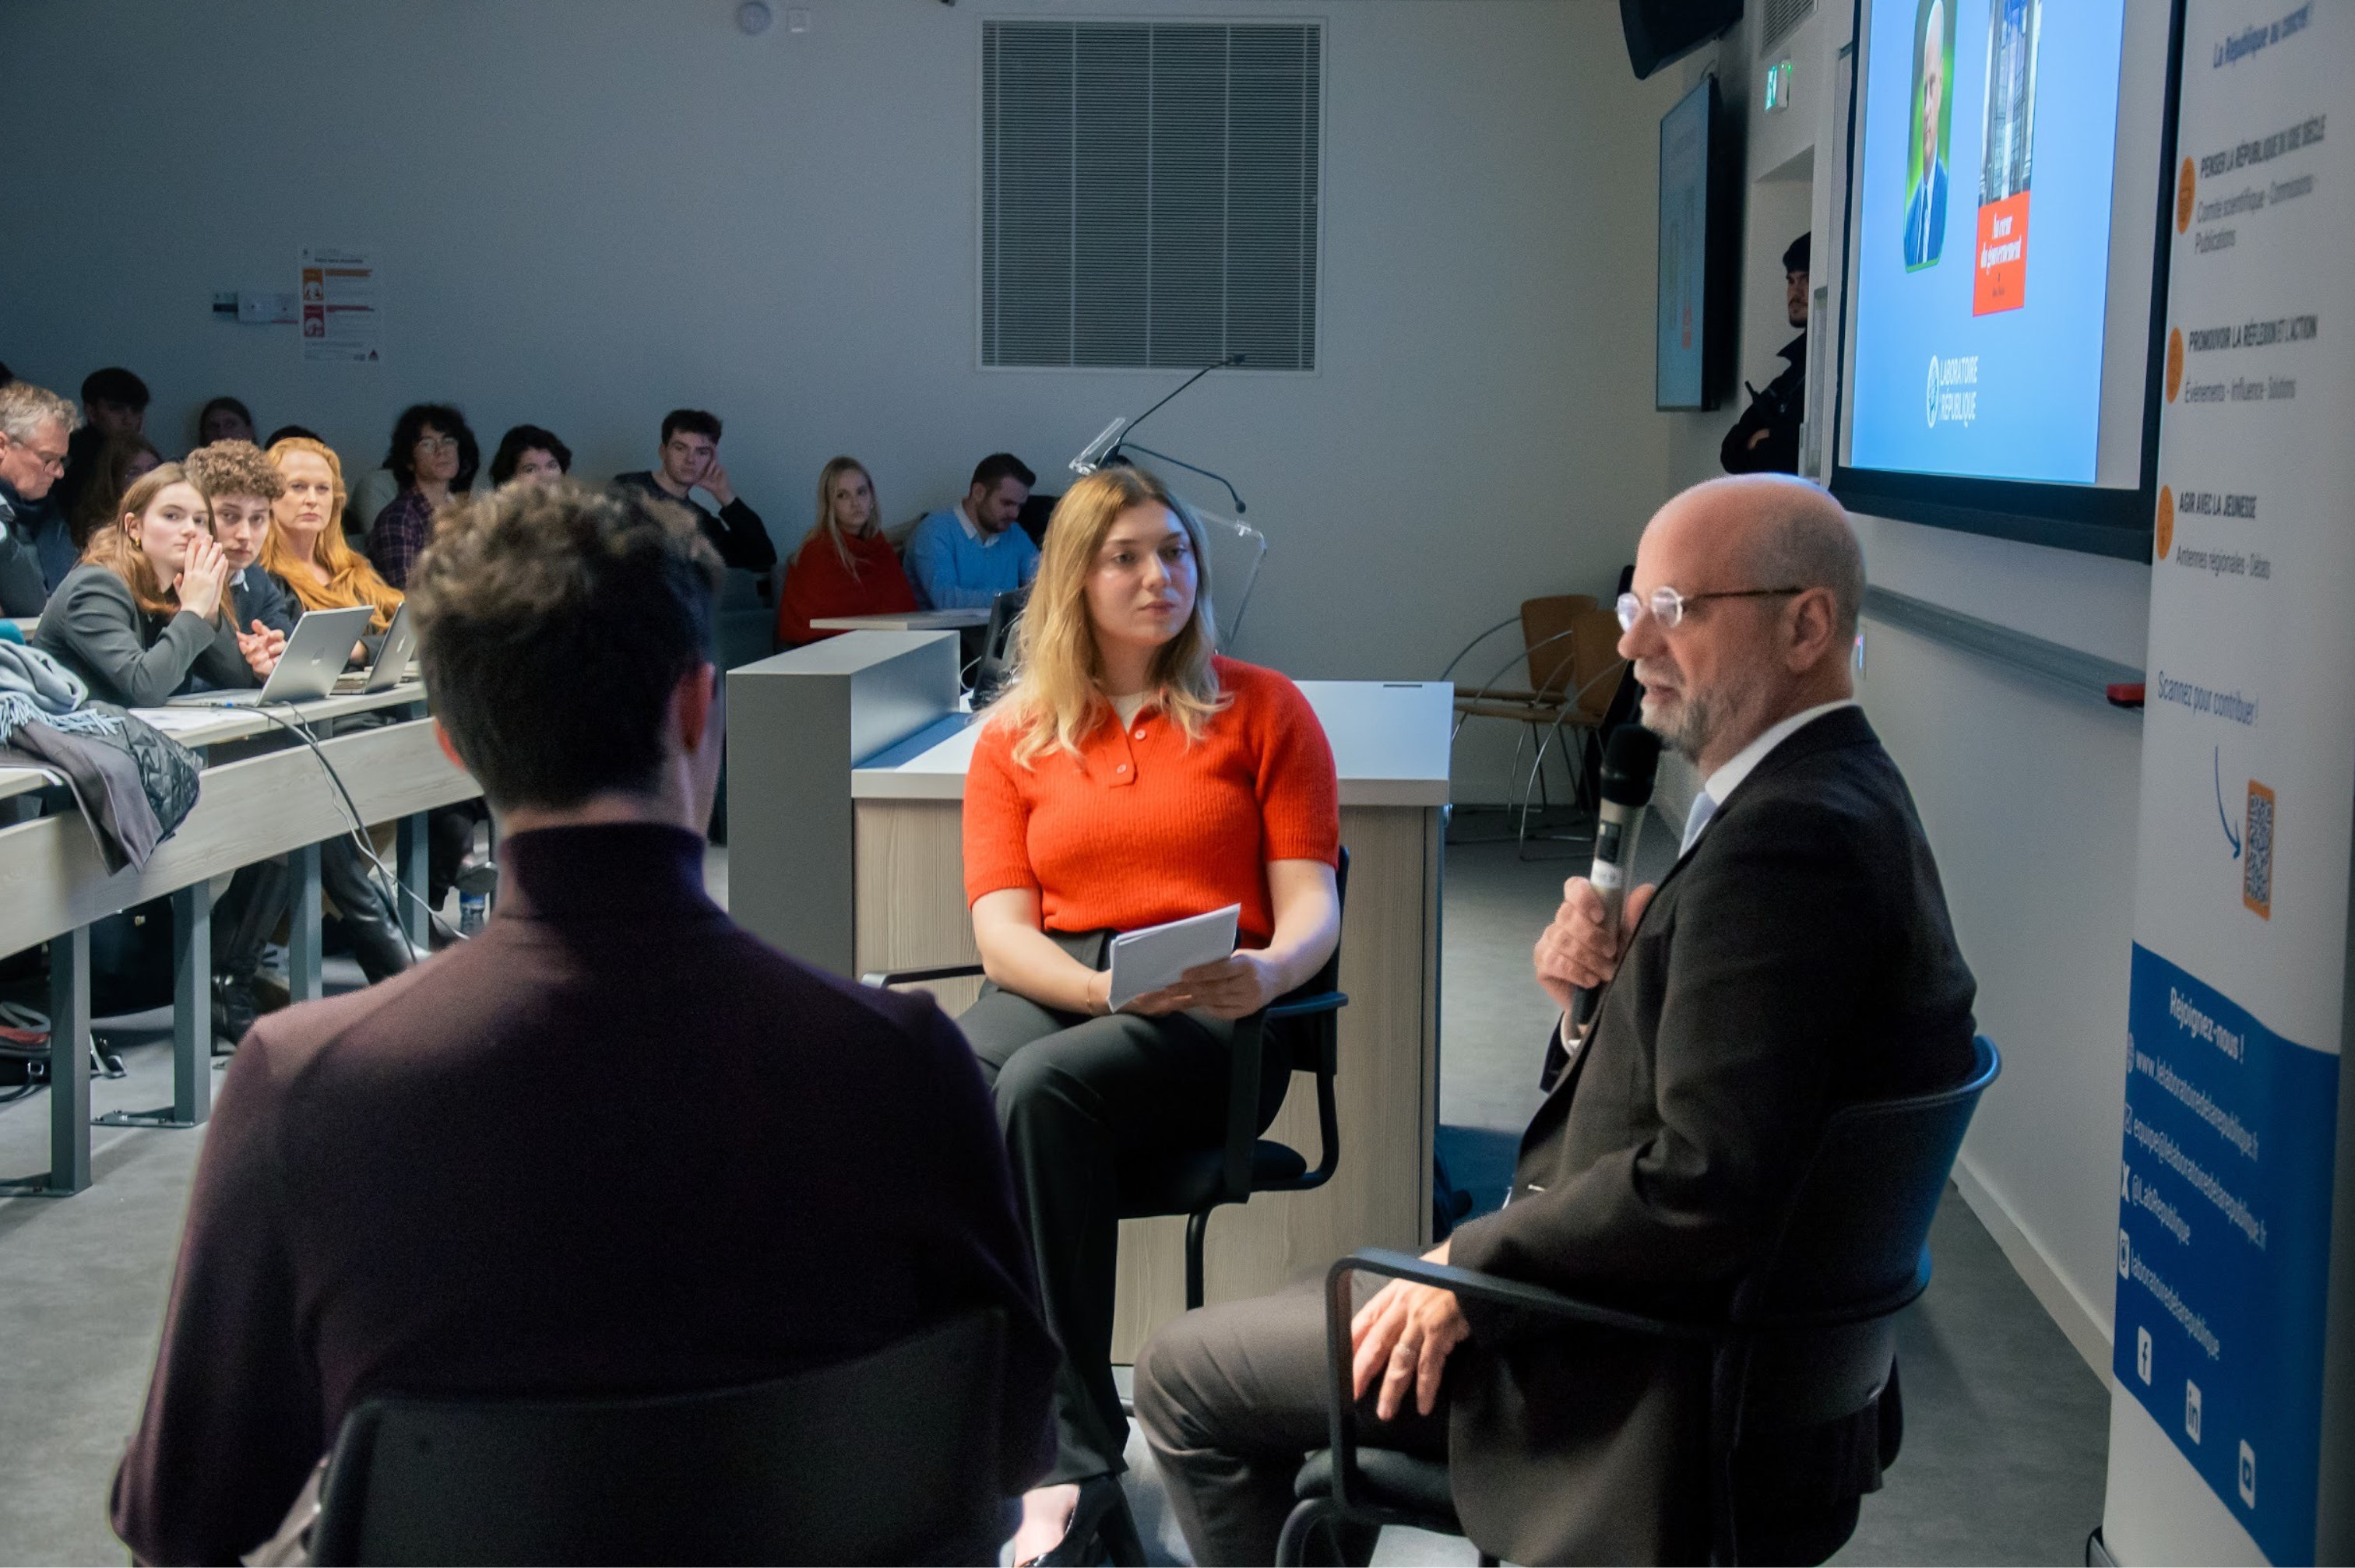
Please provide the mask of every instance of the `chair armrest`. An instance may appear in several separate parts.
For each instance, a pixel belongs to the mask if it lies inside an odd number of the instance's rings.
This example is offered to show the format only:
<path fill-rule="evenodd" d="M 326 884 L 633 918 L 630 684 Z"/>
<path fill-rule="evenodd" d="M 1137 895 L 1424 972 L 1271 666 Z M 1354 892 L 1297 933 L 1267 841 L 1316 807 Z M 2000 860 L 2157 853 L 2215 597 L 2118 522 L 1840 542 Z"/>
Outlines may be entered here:
<path fill-rule="evenodd" d="M 953 966 L 900 970 L 869 971 L 860 975 L 860 984 L 871 988 L 888 988 L 896 985 L 952 979 L 978 977 L 985 974 L 985 967 L 977 962 Z"/>
<path fill-rule="evenodd" d="M 1436 1264 L 1405 1253 L 1365 1248 L 1335 1261 L 1327 1274 L 1336 1295 L 1345 1294 L 1342 1283 L 1351 1273 L 1363 1272 L 1431 1286 L 1483 1302 L 1594 1326 L 1662 1338 L 1708 1340 L 1722 1337 L 1727 1328 L 1722 1319 L 1680 1320 L 1642 1315 L 1582 1300 L 1548 1288 L 1448 1265 Z"/>
<path fill-rule="evenodd" d="M 1557 702 L 1561 700 L 1562 693 L 1541 693 L 1524 687 L 1492 687 L 1469 688 L 1459 686 L 1455 689 L 1455 700 L 1458 702 L 1476 701 L 1516 702 L 1519 703 Z"/>
<path fill-rule="evenodd" d="M 1337 1011 L 1349 1002 L 1347 994 L 1334 990 L 1304 996 L 1291 996 L 1271 1004 L 1263 1011 L 1263 1016 L 1267 1019 L 1281 1019 L 1299 1017 Z"/>
<path fill-rule="evenodd" d="M 1354 1312 L 1350 1277 L 1361 1271 L 1449 1289 L 1457 1295 L 1572 1320 L 1661 1337 L 1703 1340 L 1715 1338 L 1721 1329 L 1715 1323 L 1680 1323 L 1628 1313 L 1582 1301 L 1548 1289 L 1390 1250 L 1361 1249 L 1333 1263 L 1327 1273 L 1328 1442 L 1333 1457 L 1333 1499 L 1345 1514 L 1362 1507 L 1354 1495 L 1359 1488 L 1350 1327 Z"/>

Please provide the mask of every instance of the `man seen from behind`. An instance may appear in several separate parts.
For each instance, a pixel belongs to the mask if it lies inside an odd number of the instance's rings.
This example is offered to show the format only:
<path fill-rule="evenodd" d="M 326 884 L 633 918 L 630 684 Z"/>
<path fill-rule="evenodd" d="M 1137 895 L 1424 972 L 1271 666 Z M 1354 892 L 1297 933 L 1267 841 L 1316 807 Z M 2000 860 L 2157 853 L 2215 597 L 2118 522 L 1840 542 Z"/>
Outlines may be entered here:
<path fill-rule="evenodd" d="M 442 747 L 480 781 L 500 826 L 501 900 L 481 935 L 373 989 L 267 1016 L 234 1056 L 202 1152 L 145 1413 L 114 1482 L 114 1528 L 143 1562 L 228 1563 L 271 1536 L 354 1405 L 372 1395 L 623 1397 L 739 1385 L 851 1360 L 974 1308 L 1002 1312 L 1009 1333 L 996 1444 L 1004 1495 L 1018 1496 L 1049 1464 L 1054 1347 L 1041 1319 L 996 1117 L 963 1037 L 927 996 L 864 990 L 791 960 L 734 924 L 703 892 L 705 839 L 722 751 L 725 699 L 713 652 L 719 561 L 683 509 L 570 483 L 508 486 L 448 513 L 409 591 Z"/>

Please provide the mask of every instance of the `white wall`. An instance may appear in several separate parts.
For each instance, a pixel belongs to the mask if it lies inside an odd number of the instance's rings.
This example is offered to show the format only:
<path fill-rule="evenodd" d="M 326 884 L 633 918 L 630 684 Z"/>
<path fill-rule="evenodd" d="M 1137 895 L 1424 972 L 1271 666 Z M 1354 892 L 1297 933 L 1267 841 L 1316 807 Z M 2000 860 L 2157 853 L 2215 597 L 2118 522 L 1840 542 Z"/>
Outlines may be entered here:
<path fill-rule="evenodd" d="M 423 397 L 459 400 L 487 447 L 513 421 L 555 428 L 591 477 L 649 463 L 660 412 L 683 402 L 722 413 L 730 476 L 788 547 L 808 524 L 815 471 L 837 450 L 865 458 L 894 521 L 953 498 L 980 454 L 1011 448 L 1060 489 L 1064 461 L 1115 414 L 1137 412 L 1179 379 L 1169 373 L 983 372 L 975 355 L 978 38 L 987 16 L 1323 16 L 1327 25 L 1323 341 L 1317 374 L 1215 376 L 1153 420 L 1149 444 L 1228 473 L 1273 545 L 1238 652 L 1304 677 L 1432 677 L 1472 634 L 1535 593 L 1607 590 L 1666 482 L 1668 432 L 1649 407 L 1656 125 L 1671 84 L 1634 82 L 1607 0 L 1374 0 L 1239 7 L 1228 0 L 797 0 L 812 28 L 742 37 L 731 0 L 216 0 L 199 7 L 117 0 L 11 0 L 0 8 L 8 203 L 27 220 L 1 256 L 0 358 L 70 396 L 91 366 L 128 363 L 155 388 L 149 426 L 167 450 L 186 444 L 205 397 L 236 392 L 268 427 L 301 421 L 371 467 L 400 406 Z M 384 365 L 304 366 L 293 327 L 239 326 L 209 316 L 212 291 L 288 289 L 303 242 L 375 245 L 389 299 Z M 1510 737 L 1466 738 L 1465 799 L 1495 793 L 1482 767 Z"/>

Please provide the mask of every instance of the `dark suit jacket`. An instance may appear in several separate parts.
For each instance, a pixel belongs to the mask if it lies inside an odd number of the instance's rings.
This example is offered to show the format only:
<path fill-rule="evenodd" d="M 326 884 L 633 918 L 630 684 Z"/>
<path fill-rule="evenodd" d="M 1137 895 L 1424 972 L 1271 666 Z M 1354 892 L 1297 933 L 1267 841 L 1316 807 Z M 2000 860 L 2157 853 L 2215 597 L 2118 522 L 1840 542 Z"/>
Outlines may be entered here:
<path fill-rule="evenodd" d="M 113 1525 L 143 1560 L 226 1563 L 270 1535 L 353 1404 L 372 1393 L 604 1395 L 703 1388 L 762 1380 L 859 1355 L 972 1307 L 1001 1308 L 1011 1330 L 999 1446 L 1004 1489 L 1017 1494 L 1052 1460 L 1048 1403 L 1058 1352 L 1041 1318 L 994 1110 L 963 1037 L 926 997 L 867 991 L 803 967 L 735 926 L 701 892 L 701 838 L 672 828 L 633 825 L 526 832 L 503 841 L 501 905 L 481 937 L 372 989 L 265 1017 L 234 1056 L 203 1150 L 145 1414 L 114 1481 Z"/>
<path fill-rule="evenodd" d="M 1925 1091 L 1959 1081 L 1971 1068 L 1975 984 L 1955 947 L 1935 865 L 1902 778 L 1858 708 L 1825 715 L 1783 741 L 1724 801 L 1700 842 L 1660 884 L 1604 996 L 1588 1040 L 1524 1134 L 1508 1204 L 1454 1233 L 1452 1263 L 1642 1310 L 1715 1310 L 1762 1251 L 1829 1110 L 1839 1103 Z M 1602 1331 L 1566 1334 L 1468 1308 L 1474 1336 L 1452 1366 L 1451 1465 L 1459 1512 L 1474 1541 L 1517 1563 L 1681 1561 L 1706 1557 L 1707 1354 Z M 1851 1503 L 1859 1483 L 1838 1475 L 1815 1478 L 1831 1500 Z"/>

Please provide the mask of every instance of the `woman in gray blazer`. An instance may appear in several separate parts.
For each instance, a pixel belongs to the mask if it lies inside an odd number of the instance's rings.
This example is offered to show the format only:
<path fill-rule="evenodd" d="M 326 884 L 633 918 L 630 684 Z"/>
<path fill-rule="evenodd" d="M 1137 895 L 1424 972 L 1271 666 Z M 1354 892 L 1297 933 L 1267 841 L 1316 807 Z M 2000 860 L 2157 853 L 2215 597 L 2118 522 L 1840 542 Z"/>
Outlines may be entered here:
<path fill-rule="evenodd" d="M 251 687 L 270 673 L 283 639 L 273 634 L 240 634 L 226 609 L 228 567 L 211 535 L 209 503 L 178 464 L 165 464 L 137 482 L 124 496 L 118 520 L 93 535 L 80 564 L 62 580 L 45 609 L 32 641 L 85 679 L 94 698 L 127 706 L 155 706 L 181 691 Z"/>

